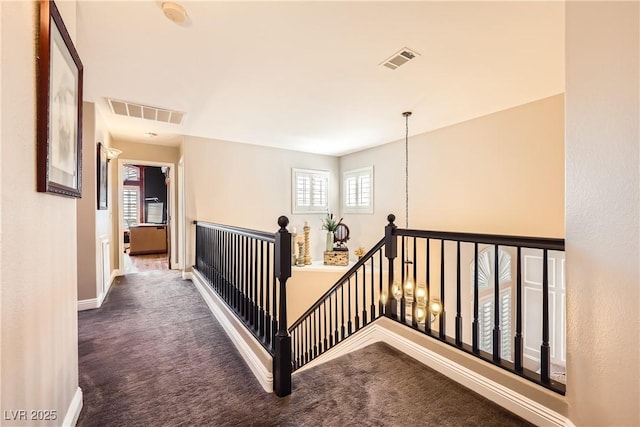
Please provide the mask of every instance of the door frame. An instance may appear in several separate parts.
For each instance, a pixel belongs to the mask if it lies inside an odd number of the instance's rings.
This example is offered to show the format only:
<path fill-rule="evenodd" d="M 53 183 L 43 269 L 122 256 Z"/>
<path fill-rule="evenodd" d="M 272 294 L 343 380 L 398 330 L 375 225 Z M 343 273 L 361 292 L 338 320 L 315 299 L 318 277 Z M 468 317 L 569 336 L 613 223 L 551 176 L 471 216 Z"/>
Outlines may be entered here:
<path fill-rule="evenodd" d="M 123 237 L 124 227 L 123 211 L 122 206 L 124 183 L 123 178 L 123 169 L 125 164 L 129 164 L 142 166 L 169 167 L 169 172 L 168 204 L 170 208 L 168 212 L 168 224 L 170 231 L 170 261 L 171 269 L 182 269 L 181 262 L 177 257 L 176 214 L 177 200 L 178 200 L 176 191 L 178 186 L 175 178 L 176 174 L 176 164 L 169 162 L 159 162 L 153 161 L 118 158 L 118 171 L 117 178 L 118 200 L 118 231 L 117 229 L 118 246 L 119 270 L 123 272 L 124 258 L 124 241 Z"/>

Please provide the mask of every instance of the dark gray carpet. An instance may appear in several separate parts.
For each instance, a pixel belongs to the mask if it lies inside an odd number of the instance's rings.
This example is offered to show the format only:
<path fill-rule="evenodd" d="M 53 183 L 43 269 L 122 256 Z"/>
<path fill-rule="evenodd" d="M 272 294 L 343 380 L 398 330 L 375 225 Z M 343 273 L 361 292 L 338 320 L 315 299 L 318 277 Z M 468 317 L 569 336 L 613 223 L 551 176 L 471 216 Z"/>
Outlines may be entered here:
<path fill-rule="evenodd" d="M 84 394 L 84 404 L 78 426 L 395 426 L 414 425 L 441 426 L 521 426 L 530 424 L 385 344 L 375 344 L 315 368 L 294 375 L 293 394 L 281 400 L 272 394 L 265 393 L 191 283 L 180 278 L 179 274 L 165 271 L 133 274 L 117 279 L 101 309 L 79 312 L 79 351 L 80 385 Z"/>

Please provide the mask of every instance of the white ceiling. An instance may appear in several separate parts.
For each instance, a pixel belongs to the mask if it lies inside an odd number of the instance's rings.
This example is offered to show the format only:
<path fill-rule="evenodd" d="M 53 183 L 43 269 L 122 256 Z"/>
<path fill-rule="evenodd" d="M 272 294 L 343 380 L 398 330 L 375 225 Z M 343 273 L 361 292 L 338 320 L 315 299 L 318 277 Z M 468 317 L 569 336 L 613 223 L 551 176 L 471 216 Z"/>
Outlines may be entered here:
<path fill-rule="evenodd" d="M 160 1 L 79 1 L 77 12 L 77 46 L 84 65 L 84 96 L 102 111 L 112 136 L 136 141 L 178 145 L 183 135 L 187 135 L 287 148 L 307 152 L 340 155 L 403 138 L 406 128 L 401 112 L 411 110 L 410 134 L 417 134 L 564 92 L 564 2 L 363 2 L 269 2 L 213 1 L 183 2 L 189 18 L 185 25 L 174 24 L 163 15 Z M 112 115 L 105 97 L 187 112 L 181 126 Z M 378 65 L 405 46 L 421 54 L 395 71 Z M 144 137 L 144 132 L 157 132 L 159 136 L 151 140 Z"/>

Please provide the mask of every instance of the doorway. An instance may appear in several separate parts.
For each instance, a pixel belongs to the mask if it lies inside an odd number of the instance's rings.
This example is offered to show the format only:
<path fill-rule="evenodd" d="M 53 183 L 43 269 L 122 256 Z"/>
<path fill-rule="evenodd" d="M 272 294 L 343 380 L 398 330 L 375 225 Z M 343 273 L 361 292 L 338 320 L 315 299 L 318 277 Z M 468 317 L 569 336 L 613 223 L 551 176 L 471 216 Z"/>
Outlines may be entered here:
<path fill-rule="evenodd" d="M 175 260 L 175 236 L 173 224 L 173 217 L 175 194 L 174 164 L 166 163 L 119 159 L 118 190 L 119 198 L 118 216 L 119 266 L 120 274 L 125 274 L 155 270 L 165 270 L 177 267 Z"/>

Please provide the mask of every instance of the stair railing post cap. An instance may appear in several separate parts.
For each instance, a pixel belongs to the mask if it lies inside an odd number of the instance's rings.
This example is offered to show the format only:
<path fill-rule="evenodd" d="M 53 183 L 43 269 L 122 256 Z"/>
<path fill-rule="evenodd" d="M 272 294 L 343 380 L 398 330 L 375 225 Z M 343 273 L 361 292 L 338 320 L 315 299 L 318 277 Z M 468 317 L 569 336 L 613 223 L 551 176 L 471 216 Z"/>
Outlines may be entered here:
<path fill-rule="evenodd" d="M 388 222 L 391 224 L 393 224 L 396 218 L 394 214 L 389 214 L 387 217 Z"/>
<path fill-rule="evenodd" d="M 281 230 L 286 228 L 289 223 L 289 219 L 285 216 L 283 215 L 278 218 L 278 224 L 281 228 Z"/>

